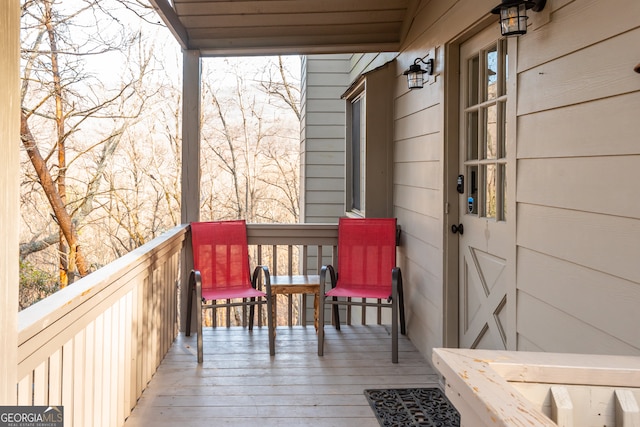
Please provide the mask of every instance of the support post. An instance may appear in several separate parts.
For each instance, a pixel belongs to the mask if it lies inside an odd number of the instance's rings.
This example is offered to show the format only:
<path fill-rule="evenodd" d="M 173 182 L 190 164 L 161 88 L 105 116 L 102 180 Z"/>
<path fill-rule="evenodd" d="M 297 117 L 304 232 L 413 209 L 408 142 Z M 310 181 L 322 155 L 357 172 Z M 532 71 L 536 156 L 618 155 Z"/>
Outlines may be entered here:
<path fill-rule="evenodd" d="M 201 100 L 201 67 L 200 52 L 196 50 L 184 50 L 183 55 L 183 88 L 182 129 L 182 166 L 181 199 L 181 220 L 182 224 L 199 221 L 200 217 L 200 122 Z M 191 248 L 191 236 L 189 232 L 181 258 L 181 285 L 180 289 L 181 313 L 180 331 L 184 331 L 185 327 L 186 306 L 188 293 L 188 277 L 193 266 Z"/>
<path fill-rule="evenodd" d="M 20 166 L 19 157 L 20 135 L 20 0 L 0 0 L 0 82 L 0 148 L 3 154 L 0 158 L 0 231 L 2 235 L 0 242 L 0 379 L 0 405 L 15 405 L 17 397 L 16 388 L 17 380 L 17 352 L 18 342 L 17 333 L 19 270 L 18 248 L 19 244 L 19 186 Z"/>

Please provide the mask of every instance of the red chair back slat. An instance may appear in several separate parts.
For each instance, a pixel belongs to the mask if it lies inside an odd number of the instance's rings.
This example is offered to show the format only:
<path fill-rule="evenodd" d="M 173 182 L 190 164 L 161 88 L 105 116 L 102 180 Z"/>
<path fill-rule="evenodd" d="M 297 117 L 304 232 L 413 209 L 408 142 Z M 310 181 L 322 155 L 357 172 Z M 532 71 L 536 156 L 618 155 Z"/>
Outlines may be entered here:
<path fill-rule="evenodd" d="M 245 220 L 236 220 L 232 221 L 200 222 L 191 224 L 194 269 L 200 271 L 202 279 L 202 291 L 205 298 L 213 292 L 232 294 L 236 291 L 240 291 L 252 287 L 250 274 L 246 225 Z"/>
<path fill-rule="evenodd" d="M 352 289 L 367 289 L 365 296 L 372 295 L 384 295 L 385 298 L 391 295 L 392 283 L 392 270 L 396 265 L 396 218 L 340 218 L 338 232 L 338 280 L 337 287 L 348 287 Z"/>

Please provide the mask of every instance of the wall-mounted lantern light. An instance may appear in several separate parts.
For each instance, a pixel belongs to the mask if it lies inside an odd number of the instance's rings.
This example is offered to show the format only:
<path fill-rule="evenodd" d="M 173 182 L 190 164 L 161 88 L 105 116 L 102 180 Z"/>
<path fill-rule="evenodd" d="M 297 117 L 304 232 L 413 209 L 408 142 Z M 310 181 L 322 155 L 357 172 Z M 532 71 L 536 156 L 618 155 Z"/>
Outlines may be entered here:
<path fill-rule="evenodd" d="M 408 87 L 411 91 L 411 89 L 416 89 L 423 88 L 424 77 L 423 76 L 424 74 L 431 75 L 433 74 L 433 59 L 431 58 L 424 60 L 421 58 L 416 58 L 413 65 L 410 66 L 403 74 L 407 76 Z M 418 64 L 420 62 L 426 65 L 424 69 Z"/>
<path fill-rule="evenodd" d="M 546 0 L 502 0 L 501 4 L 492 9 L 491 13 L 500 15 L 500 19 L 501 35 L 506 36 L 521 35 L 526 34 L 527 28 L 527 15 L 526 10 L 531 9 L 536 12 L 542 11 L 546 4 Z"/>

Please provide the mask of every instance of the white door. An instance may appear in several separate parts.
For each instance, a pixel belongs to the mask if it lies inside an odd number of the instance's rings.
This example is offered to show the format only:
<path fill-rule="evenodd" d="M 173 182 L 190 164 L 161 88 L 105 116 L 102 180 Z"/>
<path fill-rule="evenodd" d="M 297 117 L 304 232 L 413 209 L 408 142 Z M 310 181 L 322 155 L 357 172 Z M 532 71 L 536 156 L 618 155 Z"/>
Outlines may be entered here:
<path fill-rule="evenodd" d="M 507 206 L 508 170 L 515 162 L 508 162 L 511 153 L 507 153 L 507 83 L 508 67 L 507 40 L 498 38 L 499 32 L 494 25 L 460 45 L 460 121 L 459 174 L 456 188 L 460 198 L 459 222 L 450 231 L 459 234 L 459 346 L 466 348 L 507 349 L 506 321 L 508 304 L 515 303 L 507 300 L 507 261 L 514 237 L 507 222 L 513 220 Z"/>

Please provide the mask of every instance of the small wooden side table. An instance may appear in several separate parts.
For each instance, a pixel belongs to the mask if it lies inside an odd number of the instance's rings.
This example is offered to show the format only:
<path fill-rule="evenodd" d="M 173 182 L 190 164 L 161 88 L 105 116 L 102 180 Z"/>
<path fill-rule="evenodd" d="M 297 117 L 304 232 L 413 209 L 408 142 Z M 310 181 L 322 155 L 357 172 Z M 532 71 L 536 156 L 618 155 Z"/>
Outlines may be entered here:
<path fill-rule="evenodd" d="M 314 325 L 317 333 L 318 327 L 318 313 L 320 286 L 320 279 L 319 275 L 286 275 L 282 276 L 270 276 L 271 288 L 271 295 L 278 295 L 303 294 L 314 294 Z M 274 297 L 274 303 L 272 307 L 274 321 L 276 321 L 276 306 Z"/>

